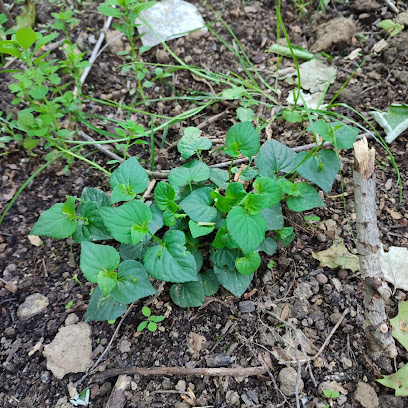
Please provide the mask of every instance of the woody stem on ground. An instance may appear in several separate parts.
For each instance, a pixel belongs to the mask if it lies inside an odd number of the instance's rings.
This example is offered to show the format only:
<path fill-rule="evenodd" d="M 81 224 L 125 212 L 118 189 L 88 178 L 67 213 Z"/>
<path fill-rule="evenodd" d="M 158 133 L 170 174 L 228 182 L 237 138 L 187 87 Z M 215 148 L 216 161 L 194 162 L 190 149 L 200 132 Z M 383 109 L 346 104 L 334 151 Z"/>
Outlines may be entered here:
<path fill-rule="evenodd" d="M 361 140 L 354 143 L 354 169 L 353 174 L 356 218 L 357 242 L 356 242 L 360 263 L 360 269 L 363 282 L 365 317 L 365 332 L 371 357 L 376 360 L 384 356 L 395 357 L 397 352 L 385 310 L 385 305 L 392 293 L 383 278 L 380 261 L 380 243 L 376 212 L 376 200 L 375 159 L 375 148 L 368 149 L 367 139 L 365 137 Z"/>
<path fill-rule="evenodd" d="M 6 8 L 4 3 L 3 0 L 0 0 L 0 12 L 1 14 L 5 14 L 7 18 L 7 22 L 6 23 L 8 28 L 11 29 L 15 24 L 14 20 L 11 15 L 7 8 Z"/>

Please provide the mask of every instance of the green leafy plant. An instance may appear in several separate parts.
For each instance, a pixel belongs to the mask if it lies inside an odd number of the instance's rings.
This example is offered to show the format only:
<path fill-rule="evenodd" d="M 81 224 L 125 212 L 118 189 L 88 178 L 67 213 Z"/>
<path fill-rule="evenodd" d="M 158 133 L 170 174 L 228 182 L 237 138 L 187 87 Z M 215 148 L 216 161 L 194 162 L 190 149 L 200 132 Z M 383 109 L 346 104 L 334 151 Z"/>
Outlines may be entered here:
<path fill-rule="evenodd" d="M 147 319 L 139 324 L 136 331 L 140 332 L 144 330 L 147 326 L 148 331 L 154 332 L 158 329 L 157 323 L 161 322 L 166 318 L 163 316 L 159 316 L 151 315 L 151 310 L 149 307 L 145 306 L 142 309 L 142 313 Z"/>
<path fill-rule="evenodd" d="M 324 202 L 312 184 L 298 180 L 301 171 L 308 180 L 323 185 L 328 192 L 335 178 L 332 164 L 322 159 L 317 166 L 309 166 L 307 172 L 302 171 L 307 163 L 320 158 L 318 149 L 308 155 L 298 154 L 276 140 L 269 140 L 261 146 L 258 132 L 250 122 L 241 122 L 232 126 L 227 133 L 223 151 L 233 159 L 229 171 L 209 167 L 202 160 L 202 152 L 211 149 L 211 141 L 201 136 L 198 129 L 188 128 L 177 146 L 182 157 L 190 159 L 187 163 L 170 171 L 167 181 L 158 182 L 154 191 L 154 202 L 143 200 L 140 195 L 146 191 L 149 179 L 147 174 L 136 158 L 130 158 L 118 167 L 110 177 L 111 196 L 95 188 L 84 188 L 81 197 L 67 196 L 65 203 L 58 203 L 43 212 L 30 233 L 62 239 L 70 236 L 81 245 L 80 267 L 86 279 L 98 285 L 92 293 L 85 320 L 112 320 L 124 313 L 127 304 L 156 293 L 149 278 L 172 283 L 170 294 L 173 302 L 182 307 L 194 307 L 203 305 L 205 296 L 215 295 L 221 285 L 238 297 L 246 291 L 261 263 L 261 252 L 271 256 L 278 248 L 275 239 L 287 246 L 294 238 L 293 227 L 284 227 L 281 202 L 285 201 L 290 210 L 298 212 L 324 206 Z M 234 160 L 242 154 L 250 159 L 244 185 L 241 179 L 231 181 Z M 104 240 L 114 240 L 120 243 L 119 249 L 93 242 Z M 212 265 L 203 269 L 203 254 L 210 254 L 205 265 Z"/>
<path fill-rule="evenodd" d="M 384 20 L 379 23 L 379 27 L 383 29 L 389 33 L 391 37 L 395 36 L 399 33 L 405 28 L 404 25 L 397 23 L 396 24 L 393 20 L 387 19 L 388 20 Z"/>
<path fill-rule="evenodd" d="M 131 50 L 130 57 L 132 63 L 124 67 L 125 72 L 133 68 L 138 84 L 138 89 L 141 97 L 144 99 L 143 87 L 147 88 L 152 86 L 151 81 L 142 81 L 148 71 L 144 64 L 140 60 L 140 55 L 151 47 L 143 47 L 137 48 L 136 42 L 142 35 L 135 35 L 137 26 L 136 22 L 141 12 L 151 7 L 155 4 L 155 1 L 131 0 L 108 0 L 98 7 L 98 11 L 104 15 L 120 19 L 120 23 L 114 23 L 113 27 L 126 36 L 129 41 Z"/>

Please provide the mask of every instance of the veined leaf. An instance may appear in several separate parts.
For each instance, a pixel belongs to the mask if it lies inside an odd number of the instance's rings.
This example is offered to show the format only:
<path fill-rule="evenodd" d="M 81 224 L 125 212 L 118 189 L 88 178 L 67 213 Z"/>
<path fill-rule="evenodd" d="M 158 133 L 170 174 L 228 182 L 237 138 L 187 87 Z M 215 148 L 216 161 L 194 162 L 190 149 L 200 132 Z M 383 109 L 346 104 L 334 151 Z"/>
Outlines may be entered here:
<path fill-rule="evenodd" d="M 184 131 L 184 136 L 178 141 L 177 148 L 183 158 L 187 159 L 198 152 L 202 150 L 208 150 L 212 148 L 212 143 L 210 139 L 204 137 L 200 137 L 200 130 L 196 128 L 192 127 L 187 127 Z"/>
<path fill-rule="evenodd" d="M 235 269 L 232 270 L 227 267 L 219 268 L 216 266 L 214 266 L 214 272 L 219 282 L 223 287 L 231 292 L 234 296 L 239 297 L 244 293 L 250 284 L 253 278 L 254 274 L 245 275 L 240 273 Z"/>
<path fill-rule="evenodd" d="M 302 195 L 294 197 L 289 197 L 287 200 L 287 204 L 289 208 L 293 211 L 298 212 L 304 211 L 312 209 L 316 207 L 326 207 L 323 201 L 313 186 L 307 183 L 298 183 L 296 189 Z"/>
<path fill-rule="evenodd" d="M 234 125 L 229 129 L 226 136 L 226 140 L 227 148 L 224 152 L 229 155 L 235 157 L 239 156 L 241 154 L 248 157 L 252 157 L 258 152 L 260 145 L 259 135 L 253 126 L 251 122 L 242 122 Z"/>
<path fill-rule="evenodd" d="M 254 273 L 259 267 L 261 262 L 261 259 L 258 252 L 257 251 L 253 251 L 253 252 L 246 256 L 245 257 L 237 258 L 235 262 L 235 266 L 237 270 L 241 273 L 245 275 L 249 275 Z"/>
<path fill-rule="evenodd" d="M 99 287 L 96 287 L 92 294 L 87 310 L 85 318 L 85 322 L 96 321 L 106 321 L 113 320 L 122 315 L 127 309 L 127 305 L 123 303 L 118 302 L 111 296 L 103 297 L 102 293 Z"/>
<path fill-rule="evenodd" d="M 205 164 L 197 160 L 193 160 L 180 167 L 172 169 L 169 174 L 168 179 L 170 184 L 174 186 L 183 186 L 193 181 L 203 181 L 207 180 L 210 176 L 210 172 L 209 167 Z"/>
<path fill-rule="evenodd" d="M 160 181 L 157 185 L 154 192 L 154 199 L 156 204 L 159 209 L 164 211 L 168 209 L 173 212 L 178 208 L 174 202 L 176 194 L 174 188 L 168 183 L 164 181 Z"/>
<path fill-rule="evenodd" d="M 203 305 L 204 301 L 205 294 L 203 285 L 201 278 L 197 281 L 193 282 L 189 282 L 177 284 L 172 285 L 170 289 L 170 295 L 174 303 L 181 307 L 198 307 Z"/>
<path fill-rule="evenodd" d="M 205 296 L 213 296 L 218 290 L 220 285 L 216 276 L 213 270 L 211 269 L 206 272 L 206 273 L 201 275 L 202 284 L 204 289 Z"/>
<path fill-rule="evenodd" d="M 189 223 L 189 227 L 191 234 L 194 238 L 196 238 L 210 234 L 214 229 L 215 228 L 214 223 L 198 223 L 190 219 Z"/>
<path fill-rule="evenodd" d="M 218 212 L 216 208 L 212 206 L 213 200 L 211 196 L 212 189 L 208 187 L 204 187 L 195 190 L 192 192 L 179 204 L 183 211 L 194 221 L 198 223 L 201 222 L 210 222 L 214 221 L 217 216 Z"/>

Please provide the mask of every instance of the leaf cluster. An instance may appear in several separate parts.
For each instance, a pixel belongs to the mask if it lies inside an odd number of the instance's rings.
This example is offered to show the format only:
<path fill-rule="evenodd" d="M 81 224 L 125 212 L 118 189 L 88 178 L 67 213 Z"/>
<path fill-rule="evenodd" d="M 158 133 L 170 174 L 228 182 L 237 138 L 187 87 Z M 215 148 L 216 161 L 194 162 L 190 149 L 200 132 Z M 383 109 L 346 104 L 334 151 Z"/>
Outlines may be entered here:
<path fill-rule="evenodd" d="M 130 158 L 118 167 L 110 177 L 111 196 L 100 190 L 86 187 L 79 198 L 68 196 L 65 202 L 56 204 L 42 214 L 30 233 L 62 239 L 70 236 L 81 245 L 80 267 L 86 279 L 98 285 L 92 294 L 86 320 L 112 320 L 123 313 L 127 304 L 156 292 L 149 278 L 172 283 L 170 294 L 174 302 L 181 307 L 202 306 L 205 296 L 215 295 L 221 285 L 236 296 L 241 296 L 248 287 L 261 263 L 260 251 L 271 256 L 277 248 L 276 240 L 288 245 L 294 238 L 293 228 L 284 226 L 281 204 L 284 200 L 291 211 L 300 212 L 325 205 L 312 183 L 294 181 L 298 171 L 304 177 L 329 191 L 339 167 L 337 156 L 329 150 L 318 151 L 316 155 L 297 154 L 276 140 L 269 140 L 260 147 L 259 133 L 249 121 L 235 124 L 227 133 L 224 152 L 234 159 L 240 155 L 250 157 L 250 163 L 244 176 L 240 173 L 235 181 L 231 180 L 233 164 L 229 171 L 209 167 L 202 160 L 203 151 L 212 149 L 212 140 L 201 136 L 198 129 L 187 128 L 177 147 L 182 157 L 190 159 L 187 163 L 170 171 L 167 181 L 158 182 L 154 191 L 154 202 L 144 200 L 141 196 L 147 189 L 149 179 L 147 174 L 136 158 Z M 112 246 L 93 243 L 112 239 L 120 244 L 118 250 Z M 203 254 L 209 254 L 209 259 L 204 259 Z"/>

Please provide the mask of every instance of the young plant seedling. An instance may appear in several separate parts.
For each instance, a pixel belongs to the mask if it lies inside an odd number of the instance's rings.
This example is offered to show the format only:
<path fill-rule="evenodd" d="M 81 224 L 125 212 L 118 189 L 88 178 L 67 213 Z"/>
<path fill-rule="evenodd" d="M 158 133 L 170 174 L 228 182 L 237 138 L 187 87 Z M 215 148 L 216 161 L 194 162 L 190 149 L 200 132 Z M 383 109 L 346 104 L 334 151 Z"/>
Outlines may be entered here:
<path fill-rule="evenodd" d="M 148 174 L 135 157 L 128 159 L 115 169 L 110 178 L 111 194 L 89 187 L 85 188 L 80 197 L 68 196 L 65 203 L 58 203 L 42 213 L 30 234 L 48 236 L 61 239 L 71 237 L 81 245 L 80 267 L 86 279 L 97 285 L 92 293 L 85 320 L 113 320 L 123 314 L 129 304 L 156 293 L 150 278 L 171 283 L 170 295 L 174 303 L 181 307 L 198 307 L 203 305 L 205 296 L 213 296 L 221 285 L 237 297 L 242 296 L 252 282 L 254 274 L 261 264 L 261 253 L 272 256 L 277 248 L 276 240 L 287 246 L 295 238 L 293 227 L 285 227 L 281 206 L 283 202 L 291 211 L 300 212 L 324 206 L 324 202 L 312 184 L 299 180 L 300 175 L 329 192 L 339 168 L 337 155 L 330 151 L 321 156 L 318 148 L 308 155 L 304 152 L 298 153 L 272 138 L 260 146 L 259 134 L 250 121 L 234 124 L 227 132 L 224 153 L 233 158 L 229 171 L 210 167 L 203 162 L 203 154 L 212 148 L 212 141 L 202 136 L 197 128 L 187 128 L 177 147 L 181 156 L 189 161 L 180 167 L 174 168 L 169 172 L 168 181 L 159 181 L 154 190 L 154 202 L 144 201 L 142 197 L 149 184 Z M 240 173 L 236 182 L 231 177 L 234 161 L 242 155 L 250 159 L 244 175 Z M 99 245 L 94 241 L 117 241 L 121 246 Z M 145 326 L 155 327 L 156 318 L 145 322 Z M 203 254 L 210 254 L 204 264 Z M 245 185 L 240 182 L 244 177 Z"/>
<path fill-rule="evenodd" d="M 333 404 L 333 400 L 339 397 L 339 392 L 335 390 L 323 390 L 325 397 L 329 399 L 329 403 L 324 407 L 326 408 L 330 408 Z"/>
<path fill-rule="evenodd" d="M 157 323 L 161 322 L 166 318 L 163 316 L 159 316 L 151 315 L 151 310 L 149 307 L 145 306 L 142 309 L 142 313 L 147 319 L 139 324 L 137 328 L 137 332 L 141 332 L 142 331 L 147 327 L 147 328 L 150 332 L 154 332 L 158 329 Z"/>

